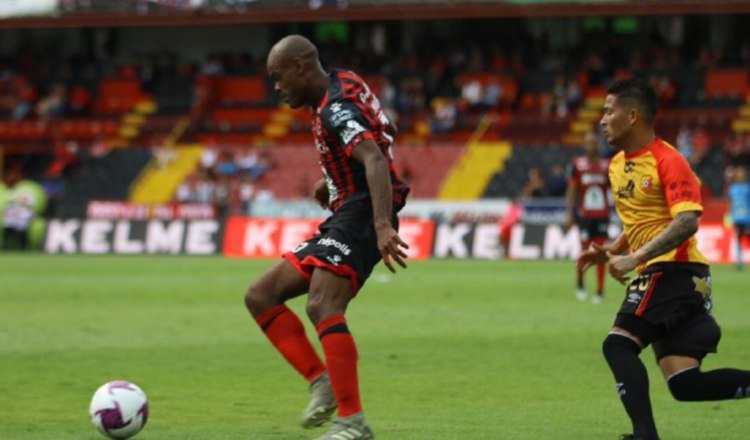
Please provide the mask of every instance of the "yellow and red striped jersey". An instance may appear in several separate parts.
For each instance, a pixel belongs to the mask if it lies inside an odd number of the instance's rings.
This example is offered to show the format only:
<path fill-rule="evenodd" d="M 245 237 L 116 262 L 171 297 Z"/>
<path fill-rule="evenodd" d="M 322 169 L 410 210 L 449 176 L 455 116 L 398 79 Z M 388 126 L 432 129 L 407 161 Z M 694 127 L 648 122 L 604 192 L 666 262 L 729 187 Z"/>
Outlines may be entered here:
<path fill-rule="evenodd" d="M 622 150 L 612 158 L 609 168 L 609 176 L 618 214 L 621 219 L 631 252 L 634 252 L 660 234 L 678 213 L 689 211 L 702 211 L 700 183 L 687 161 L 674 147 L 657 138 L 653 143 L 633 154 L 627 155 Z M 675 249 L 650 260 L 638 268 L 639 272 L 649 265 L 659 262 L 678 262 L 708 264 L 708 262 L 698 249 L 696 236 L 692 236 Z"/>

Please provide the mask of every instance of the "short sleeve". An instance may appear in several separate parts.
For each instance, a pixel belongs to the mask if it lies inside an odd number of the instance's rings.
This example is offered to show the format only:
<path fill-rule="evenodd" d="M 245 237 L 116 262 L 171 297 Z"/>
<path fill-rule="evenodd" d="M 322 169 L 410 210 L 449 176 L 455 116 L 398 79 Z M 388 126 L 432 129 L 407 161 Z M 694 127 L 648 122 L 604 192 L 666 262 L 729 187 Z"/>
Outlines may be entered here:
<path fill-rule="evenodd" d="M 658 171 L 664 190 L 667 203 L 672 217 L 676 216 L 679 212 L 694 211 L 703 211 L 700 183 L 687 161 L 681 154 L 677 153 L 661 157 L 658 161 Z"/>
<path fill-rule="evenodd" d="M 335 139 L 344 150 L 347 156 L 351 156 L 354 149 L 358 144 L 368 139 L 374 139 L 370 122 L 354 102 L 348 99 L 341 99 L 328 104 L 321 114 L 322 123 L 329 135 Z"/>

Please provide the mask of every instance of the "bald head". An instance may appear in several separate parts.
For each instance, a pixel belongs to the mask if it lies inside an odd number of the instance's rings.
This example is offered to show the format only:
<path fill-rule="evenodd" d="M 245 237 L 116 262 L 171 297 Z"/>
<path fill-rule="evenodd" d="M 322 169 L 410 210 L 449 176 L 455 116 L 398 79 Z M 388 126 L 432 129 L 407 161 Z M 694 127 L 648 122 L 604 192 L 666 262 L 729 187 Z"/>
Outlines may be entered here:
<path fill-rule="evenodd" d="M 272 48 L 269 54 L 267 62 L 268 66 L 280 64 L 285 65 L 296 60 L 307 62 L 318 59 L 318 54 L 317 49 L 314 44 L 304 37 L 300 35 L 289 35 L 276 43 Z"/>
<path fill-rule="evenodd" d="M 328 76 L 322 67 L 318 57 L 318 52 L 314 44 L 304 37 L 299 35 L 290 35 L 280 40 L 274 45 L 269 53 L 267 61 L 267 69 L 269 74 L 274 81 L 274 88 L 284 101 L 294 108 L 298 108 L 304 105 L 311 106 L 317 105 L 324 95 L 328 86 Z"/>

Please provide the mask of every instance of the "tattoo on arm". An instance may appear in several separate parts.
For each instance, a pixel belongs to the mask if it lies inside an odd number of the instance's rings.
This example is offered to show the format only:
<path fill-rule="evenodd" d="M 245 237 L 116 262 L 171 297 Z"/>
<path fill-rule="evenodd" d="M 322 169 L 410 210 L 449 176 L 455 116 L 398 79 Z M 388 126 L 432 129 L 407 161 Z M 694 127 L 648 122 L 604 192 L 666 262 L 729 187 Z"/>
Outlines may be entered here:
<path fill-rule="evenodd" d="M 652 240 L 637 251 L 640 260 L 646 261 L 664 254 L 676 248 L 691 237 L 698 230 L 698 213 L 694 211 L 690 211 L 677 214 L 663 231 Z"/>

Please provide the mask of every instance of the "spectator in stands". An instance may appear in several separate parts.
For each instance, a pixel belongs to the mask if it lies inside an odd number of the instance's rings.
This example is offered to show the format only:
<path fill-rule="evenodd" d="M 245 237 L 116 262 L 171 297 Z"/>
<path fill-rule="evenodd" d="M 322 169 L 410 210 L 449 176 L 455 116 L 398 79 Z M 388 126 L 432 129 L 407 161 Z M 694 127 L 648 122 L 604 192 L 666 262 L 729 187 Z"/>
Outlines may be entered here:
<path fill-rule="evenodd" d="M 661 107 L 670 107 L 676 95 L 676 89 L 667 75 L 653 76 L 650 82 L 657 94 L 658 102 Z"/>
<path fill-rule="evenodd" d="M 30 114 L 33 107 L 33 103 L 37 96 L 36 90 L 30 82 L 24 77 L 19 75 L 12 80 L 11 88 L 10 105 L 12 109 L 12 116 L 13 120 L 18 121 L 25 119 Z"/>
<path fill-rule="evenodd" d="M 200 203 L 206 203 L 213 204 L 215 198 L 216 186 L 208 170 L 202 169 L 198 177 L 196 187 L 196 201 Z"/>
<path fill-rule="evenodd" d="M 693 135 L 691 129 L 686 125 L 682 125 L 679 130 L 676 140 L 677 148 L 680 153 L 689 161 L 691 161 L 693 154 L 694 150 L 693 141 Z"/>
<path fill-rule="evenodd" d="M 214 188 L 213 200 L 216 210 L 218 218 L 222 220 L 227 218 L 229 214 L 230 202 L 230 180 L 228 176 L 220 173 Z"/>
<path fill-rule="evenodd" d="M 61 116 L 65 113 L 67 105 L 67 89 L 64 84 L 58 83 L 51 88 L 50 93 L 39 101 L 36 106 L 36 112 L 39 117 L 44 118 L 55 116 Z"/>
<path fill-rule="evenodd" d="M 219 155 L 219 159 L 217 163 L 216 170 L 219 176 L 232 176 L 236 174 L 238 169 L 233 153 L 229 150 L 225 150 Z"/>
<path fill-rule="evenodd" d="M 432 103 L 433 111 L 430 127 L 433 132 L 440 133 L 444 133 L 450 131 L 455 125 L 457 113 L 456 106 L 453 100 L 448 98 L 435 98 Z"/>
<path fill-rule="evenodd" d="M 205 170 L 214 170 L 218 160 L 218 154 L 217 149 L 212 147 L 207 148 L 203 149 L 201 157 L 201 167 Z"/>
<path fill-rule="evenodd" d="M 255 188 L 254 184 L 251 179 L 246 177 L 242 179 L 239 189 L 239 197 L 241 205 L 241 209 L 242 215 L 246 216 L 250 216 L 250 211 L 253 199 L 255 195 Z"/>
<path fill-rule="evenodd" d="M 566 95 L 566 111 L 575 111 L 580 105 L 582 103 L 583 97 L 581 88 L 578 82 L 574 79 L 570 79 L 567 84 Z"/>
<path fill-rule="evenodd" d="M 545 117 L 554 113 L 555 116 L 562 118 L 568 114 L 568 108 L 567 104 L 568 100 L 568 95 L 567 84 L 564 75 L 557 75 L 554 80 L 554 84 L 552 89 L 545 99 L 543 109 L 543 114 Z"/>
<path fill-rule="evenodd" d="M 178 188 L 176 194 L 176 200 L 181 203 L 193 203 L 198 201 L 198 178 L 196 174 L 191 174 L 184 180 Z"/>
<path fill-rule="evenodd" d="M 696 166 L 701 164 L 709 152 L 710 146 L 710 139 L 703 124 L 700 124 L 693 133 L 692 141 L 693 145 L 693 153 L 690 161 L 692 165 Z"/>
<path fill-rule="evenodd" d="M 489 110 L 498 109 L 502 100 L 504 91 L 502 87 L 498 81 L 492 80 L 487 85 L 485 88 L 482 100 L 483 105 L 485 110 Z"/>
<path fill-rule="evenodd" d="M 546 188 L 546 194 L 552 197 L 561 197 L 566 194 L 567 182 L 565 168 L 561 163 L 556 163 L 552 166 L 550 175 L 548 176 Z"/>
<path fill-rule="evenodd" d="M 262 187 L 256 192 L 254 201 L 259 203 L 268 202 L 275 200 L 275 196 L 272 190 L 266 187 Z"/>
<path fill-rule="evenodd" d="M 482 86 L 479 80 L 475 78 L 466 81 L 461 88 L 461 98 L 465 103 L 469 111 L 473 111 L 479 109 L 482 102 L 483 95 L 482 92 Z"/>
<path fill-rule="evenodd" d="M 24 251 L 29 249 L 29 230 L 35 215 L 31 198 L 27 195 L 21 195 L 20 197 L 12 199 L 6 205 L 3 215 L 3 246 L 5 251 L 14 250 L 20 250 Z"/>
<path fill-rule="evenodd" d="M 72 115 L 80 115 L 88 113 L 89 107 L 91 100 L 91 96 L 89 90 L 85 87 L 80 85 L 74 87 L 70 92 L 68 98 L 68 109 Z"/>
<path fill-rule="evenodd" d="M 522 189 L 522 196 L 525 198 L 537 198 L 546 196 L 546 184 L 542 174 L 539 168 L 535 166 L 530 168 L 528 172 L 528 181 L 524 185 Z"/>

